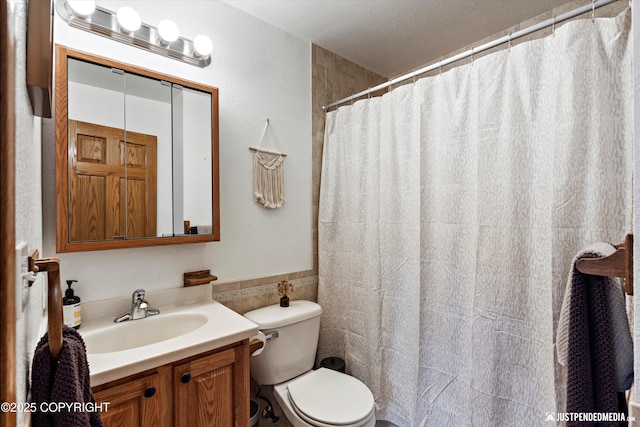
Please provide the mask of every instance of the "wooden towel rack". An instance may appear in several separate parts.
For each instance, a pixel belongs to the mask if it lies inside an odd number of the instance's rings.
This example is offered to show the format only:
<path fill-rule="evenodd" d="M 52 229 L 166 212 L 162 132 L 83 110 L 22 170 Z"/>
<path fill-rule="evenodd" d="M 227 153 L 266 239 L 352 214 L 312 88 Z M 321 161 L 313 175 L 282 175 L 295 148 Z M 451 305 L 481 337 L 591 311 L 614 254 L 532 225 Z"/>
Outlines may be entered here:
<path fill-rule="evenodd" d="M 615 246 L 617 250 L 611 256 L 600 258 L 585 258 L 579 259 L 576 263 L 576 268 L 582 273 L 601 276 L 621 277 L 625 279 L 625 292 L 629 295 L 633 295 L 633 234 L 627 234 L 624 242 Z"/>
<path fill-rule="evenodd" d="M 36 249 L 29 258 L 29 270 L 35 274 L 39 272 L 47 272 L 48 280 L 48 339 L 50 352 L 52 357 L 57 360 L 63 348 L 63 337 L 62 333 L 63 321 L 63 309 L 62 294 L 60 284 L 60 266 L 59 259 L 54 257 L 48 258 L 38 259 L 38 252 Z"/>

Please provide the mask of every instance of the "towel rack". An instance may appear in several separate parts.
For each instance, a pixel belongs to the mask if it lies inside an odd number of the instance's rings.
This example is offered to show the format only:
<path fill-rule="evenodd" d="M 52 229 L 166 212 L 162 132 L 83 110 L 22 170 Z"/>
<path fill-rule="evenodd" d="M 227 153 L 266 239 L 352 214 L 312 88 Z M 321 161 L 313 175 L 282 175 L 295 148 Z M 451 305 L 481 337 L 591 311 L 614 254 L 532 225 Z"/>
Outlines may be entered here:
<path fill-rule="evenodd" d="M 48 335 L 49 347 L 52 357 L 57 360 L 63 348 L 63 338 L 62 333 L 63 319 L 62 294 L 60 284 L 60 264 L 59 259 L 55 257 L 38 259 L 38 250 L 35 250 L 29 258 L 29 269 L 34 275 L 41 271 L 47 272 L 48 280 Z M 35 280 L 34 276 L 29 280 L 30 284 Z"/>
<path fill-rule="evenodd" d="M 623 243 L 615 246 L 617 250 L 612 255 L 601 258 L 582 258 L 576 262 L 576 267 L 581 273 L 603 276 L 621 277 L 625 279 L 625 292 L 629 295 L 633 295 L 633 234 L 627 234 Z"/>

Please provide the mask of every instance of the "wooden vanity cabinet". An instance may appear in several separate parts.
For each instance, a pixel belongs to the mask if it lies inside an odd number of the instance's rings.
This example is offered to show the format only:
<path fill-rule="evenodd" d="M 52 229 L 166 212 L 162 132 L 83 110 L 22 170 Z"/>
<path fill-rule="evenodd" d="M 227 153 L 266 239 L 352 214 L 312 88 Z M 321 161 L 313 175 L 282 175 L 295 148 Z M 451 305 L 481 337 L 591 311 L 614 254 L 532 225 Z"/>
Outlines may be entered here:
<path fill-rule="evenodd" d="M 249 423 L 249 353 L 248 340 L 239 343 L 156 368 L 151 370 L 95 387 L 93 391 L 96 402 L 109 402 L 108 410 L 101 413 L 104 427 L 160 426 L 165 427 L 227 426 L 246 427 Z"/>
<path fill-rule="evenodd" d="M 110 402 L 106 411 L 100 412 L 104 427 L 113 426 L 156 426 L 167 425 L 162 422 L 161 405 L 160 401 L 162 397 L 158 390 L 162 390 L 160 382 L 160 374 L 156 373 L 137 379 L 133 379 L 117 385 L 110 386 L 94 393 L 96 402 Z"/>
<path fill-rule="evenodd" d="M 247 426 L 249 420 L 248 407 L 249 393 L 236 393 L 240 390 L 244 390 L 249 383 L 248 360 L 248 348 L 233 348 L 190 361 L 173 368 L 174 416 L 175 426 L 185 427 L 200 426 Z"/>

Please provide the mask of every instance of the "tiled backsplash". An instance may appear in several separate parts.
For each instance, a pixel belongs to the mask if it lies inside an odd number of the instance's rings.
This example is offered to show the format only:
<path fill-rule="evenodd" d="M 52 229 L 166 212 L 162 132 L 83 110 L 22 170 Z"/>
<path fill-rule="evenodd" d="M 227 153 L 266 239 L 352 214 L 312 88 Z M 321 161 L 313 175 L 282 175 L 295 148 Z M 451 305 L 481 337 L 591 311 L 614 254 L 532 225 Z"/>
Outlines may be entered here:
<path fill-rule="evenodd" d="M 237 312 L 243 314 L 254 309 L 278 303 L 280 298 L 277 293 L 277 281 L 263 285 L 244 288 L 219 292 L 214 291 L 213 298 L 217 301 Z M 318 276 L 310 276 L 288 281 L 293 284 L 294 293 L 290 296 L 291 300 L 306 300 L 317 301 L 317 292 Z"/>

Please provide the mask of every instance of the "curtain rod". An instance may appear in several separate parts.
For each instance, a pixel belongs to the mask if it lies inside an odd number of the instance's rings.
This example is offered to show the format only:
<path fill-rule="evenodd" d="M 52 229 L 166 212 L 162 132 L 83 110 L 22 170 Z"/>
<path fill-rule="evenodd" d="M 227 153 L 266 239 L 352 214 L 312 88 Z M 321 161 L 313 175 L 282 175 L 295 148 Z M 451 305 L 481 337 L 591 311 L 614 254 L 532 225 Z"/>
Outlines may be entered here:
<path fill-rule="evenodd" d="M 321 108 L 326 112 L 332 108 L 399 83 L 413 78 L 417 76 L 442 67 L 504 43 L 509 43 L 513 40 L 552 26 L 556 24 L 567 20 L 588 12 L 592 12 L 592 19 L 594 16 L 595 9 L 614 3 L 619 0 L 594 0 L 593 2 L 526 28 L 509 34 L 487 43 L 452 56 L 446 59 L 393 79 L 381 84 L 326 105 Z"/>

